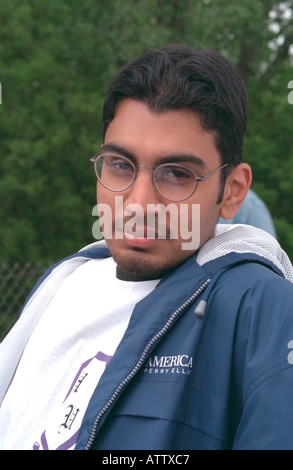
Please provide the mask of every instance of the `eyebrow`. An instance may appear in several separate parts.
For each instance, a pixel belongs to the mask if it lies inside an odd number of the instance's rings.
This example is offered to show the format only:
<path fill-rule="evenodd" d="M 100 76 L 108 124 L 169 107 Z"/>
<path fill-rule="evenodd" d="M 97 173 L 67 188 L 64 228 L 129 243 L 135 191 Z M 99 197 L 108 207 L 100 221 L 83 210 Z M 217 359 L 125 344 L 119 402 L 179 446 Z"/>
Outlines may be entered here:
<path fill-rule="evenodd" d="M 163 157 L 159 158 L 155 161 L 155 166 L 165 163 L 175 163 L 179 162 L 186 163 L 191 163 L 202 169 L 206 169 L 207 165 L 202 158 L 192 154 L 181 153 L 177 153 L 173 155 L 167 155 Z M 135 154 L 128 150 L 114 143 L 109 143 L 102 145 L 100 152 L 111 151 L 116 152 L 130 159 L 135 163 L 138 163 Z"/>

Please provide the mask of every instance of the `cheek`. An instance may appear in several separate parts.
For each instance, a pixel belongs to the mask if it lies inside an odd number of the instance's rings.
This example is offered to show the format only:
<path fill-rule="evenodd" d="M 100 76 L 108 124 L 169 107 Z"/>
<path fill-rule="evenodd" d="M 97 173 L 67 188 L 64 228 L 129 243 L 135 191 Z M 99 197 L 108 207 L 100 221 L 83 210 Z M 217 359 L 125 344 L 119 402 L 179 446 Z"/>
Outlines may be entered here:
<path fill-rule="evenodd" d="M 115 199 L 116 193 L 110 191 L 105 188 L 99 183 L 97 185 L 97 192 L 96 190 L 97 197 L 97 201 L 98 205 L 101 204 L 105 204 L 109 205 L 109 207 L 114 208 L 115 206 Z"/>
<path fill-rule="evenodd" d="M 96 189 L 97 203 L 103 203 L 105 198 L 106 192 L 105 187 L 104 189 L 98 181 L 97 184 Z"/>
<path fill-rule="evenodd" d="M 197 211 L 193 211 L 193 216 L 189 218 L 189 230 L 196 230 L 197 225 L 199 224 L 200 240 L 200 247 L 208 240 L 214 236 L 215 227 L 218 221 L 219 215 L 219 207 L 216 203 L 217 199 L 217 194 L 215 191 L 211 191 L 211 193 L 205 193 L 205 197 L 200 197 L 200 194 L 197 194 L 197 198 L 194 197 L 193 204 L 197 206 Z"/>
<path fill-rule="evenodd" d="M 215 226 L 217 225 L 219 217 L 219 207 L 214 203 L 210 205 L 201 204 L 201 209 L 200 224 L 201 240 L 201 246 L 209 240 L 209 239 L 214 237 L 215 231 Z"/>
<path fill-rule="evenodd" d="M 112 193 L 104 188 L 98 183 L 97 188 L 97 206 L 99 221 L 99 225 L 105 239 L 109 239 L 113 238 L 113 219 L 115 212 L 115 200 Z"/>

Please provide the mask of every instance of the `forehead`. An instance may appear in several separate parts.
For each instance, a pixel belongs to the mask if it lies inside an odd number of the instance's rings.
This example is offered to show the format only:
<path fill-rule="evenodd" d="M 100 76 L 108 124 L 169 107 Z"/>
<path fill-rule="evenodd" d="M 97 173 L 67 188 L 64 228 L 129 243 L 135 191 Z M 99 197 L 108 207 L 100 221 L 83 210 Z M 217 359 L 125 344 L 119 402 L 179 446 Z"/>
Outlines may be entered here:
<path fill-rule="evenodd" d="M 134 155 L 140 164 L 149 164 L 167 156 L 173 156 L 185 154 L 194 155 L 202 159 L 207 167 L 212 167 L 216 164 L 220 163 L 220 156 L 216 148 L 214 133 L 204 131 L 201 125 L 200 119 L 197 113 L 186 110 L 169 110 L 165 112 L 155 113 L 150 110 L 147 105 L 142 102 L 127 98 L 121 101 L 117 107 L 115 116 L 109 125 L 105 135 L 104 145 L 112 144 L 121 148 Z"/>

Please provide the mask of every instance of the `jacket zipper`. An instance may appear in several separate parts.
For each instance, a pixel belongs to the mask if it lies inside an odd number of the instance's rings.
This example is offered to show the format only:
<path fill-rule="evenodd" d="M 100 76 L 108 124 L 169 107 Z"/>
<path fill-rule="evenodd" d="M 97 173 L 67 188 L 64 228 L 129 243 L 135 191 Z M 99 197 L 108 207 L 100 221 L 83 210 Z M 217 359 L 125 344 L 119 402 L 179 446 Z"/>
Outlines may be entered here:
<path fill-rule="evenodd" d="M 210 283 L 211 279 L 207 279 L 181 306 L 177 308 L 166 323 L 161 329 L 150 341 L 145 348 L 138 361 L 134 367 L 131 371 L 123 380 L 119 385 L 108 401 L 101 410 L 97 416 L 93 424 L 91 434 L 87 443 L 84 450 L 89 450 L 95 438 L 98 426 L 101 419 L 106 412 L 114 403 L 124 388 L 132 379 L 137 373 L 140 369 L 145 361 L 149 351 L 154 345 L 168 330 L 172 325 L 177 318 L 191 303 L 195 301 L 200 294 L 205 290 L 209 283 Z"/>

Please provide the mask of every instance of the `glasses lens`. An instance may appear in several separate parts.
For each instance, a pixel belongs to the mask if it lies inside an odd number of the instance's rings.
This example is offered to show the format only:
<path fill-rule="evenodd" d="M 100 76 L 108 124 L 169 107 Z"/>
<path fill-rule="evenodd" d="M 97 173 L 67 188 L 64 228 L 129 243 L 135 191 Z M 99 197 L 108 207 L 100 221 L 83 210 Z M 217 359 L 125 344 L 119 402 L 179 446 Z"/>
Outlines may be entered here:
<path fill-rule="evenodd" d="M 193 194 L 196 189 L 197 185 L 197 175 L 192 170 L 187 167 L 181 165 L 175 164 L 164 164 L 157 167 L 154 173 L 154 181 L 157 188 L 161 195 L 170 200 L 176 202 L 182 201 L 189 198 Z"/>
<path fill-rule="evenodd" d="M 105 187 L 113 191 L 122 191 L 128 188 L 132 184 L 135 177 L 135 166 L 130 160 L 125 157 L 117 155 L 100 155 L 96 160 L 96 173 L 99 180 Z"/>

